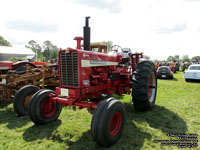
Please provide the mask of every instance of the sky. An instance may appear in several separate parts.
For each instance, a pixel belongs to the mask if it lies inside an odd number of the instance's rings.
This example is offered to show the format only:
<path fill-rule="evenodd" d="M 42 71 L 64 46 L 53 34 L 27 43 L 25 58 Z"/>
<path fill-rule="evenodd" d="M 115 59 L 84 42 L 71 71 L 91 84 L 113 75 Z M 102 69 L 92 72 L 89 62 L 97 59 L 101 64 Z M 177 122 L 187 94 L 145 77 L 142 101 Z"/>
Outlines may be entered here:
<path fill-rule="evenodd" d="M 34 40 L 41 45 L 46 40 L 50 40 L 55 45 L 64 49 L 68 47 L 76 47 L 76 42 L 72 39 L 77 36 L 83 36 L 83 28 L 86 16 L 91 16 L 89 24 L 91 28 L 91 42 L 108 41 L 108 40 L 113 41 L 113 44 L 118 45 L 124 48 L 131 48 L 132 52 L 142 52 L 146 55 L 150 56 L 151 59 L 163 60 L 170 56 L 178 55 L 181 57 L 184 55 L 191 57 L 200 55 L 200 21 L 199 17 L 200 13 L 200 0 L 0 0 L 0 35 L 2 36 L 14 46 L 20 46 L 24 47 L 30 40 Z"/>

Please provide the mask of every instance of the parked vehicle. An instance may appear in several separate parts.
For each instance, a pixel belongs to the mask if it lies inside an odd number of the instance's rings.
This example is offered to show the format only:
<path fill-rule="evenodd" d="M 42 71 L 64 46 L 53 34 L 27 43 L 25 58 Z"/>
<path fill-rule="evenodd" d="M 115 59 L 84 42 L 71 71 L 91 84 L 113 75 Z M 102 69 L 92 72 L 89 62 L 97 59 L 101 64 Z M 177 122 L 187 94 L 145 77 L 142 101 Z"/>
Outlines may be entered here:
<path fill-rule="evenodd" d="M 173 73 L 168 66 L 160 66 L 159 68 L 158 66 L 157 73 L 157 78 L 168 78 L 173 79 Z"/>
<path fill-rule="evenodd" d="M 168 65 L 170 69 L 173 73 L 176 73 L 176 63 L 174 62 L 168 62 Z"/>
<path fill-rule="evenodd" d="M 200 64 L 193 64 L 195 65 L 190 65 L 187 71 L 185 71 L 183 77 L 185 80 L 185 81 L 189 82 L 187 81 L 196 80 L 200 80 Z"/>

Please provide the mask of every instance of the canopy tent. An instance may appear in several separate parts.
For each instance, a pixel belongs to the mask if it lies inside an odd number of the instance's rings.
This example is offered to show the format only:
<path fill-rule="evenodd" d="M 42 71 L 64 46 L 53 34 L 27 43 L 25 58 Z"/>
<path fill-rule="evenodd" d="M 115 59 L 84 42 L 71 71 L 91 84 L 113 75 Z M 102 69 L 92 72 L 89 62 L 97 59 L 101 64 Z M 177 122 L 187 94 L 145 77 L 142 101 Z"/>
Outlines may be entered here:
<path fill-rule="evenodd" d="M 35 54 L 31 49 L 23 47 L 14 47 L 4 46 L 0 46 L 0 60 L 8 60 L 8 58 L 23 58 L 32 59 L 35 55 Z"/>

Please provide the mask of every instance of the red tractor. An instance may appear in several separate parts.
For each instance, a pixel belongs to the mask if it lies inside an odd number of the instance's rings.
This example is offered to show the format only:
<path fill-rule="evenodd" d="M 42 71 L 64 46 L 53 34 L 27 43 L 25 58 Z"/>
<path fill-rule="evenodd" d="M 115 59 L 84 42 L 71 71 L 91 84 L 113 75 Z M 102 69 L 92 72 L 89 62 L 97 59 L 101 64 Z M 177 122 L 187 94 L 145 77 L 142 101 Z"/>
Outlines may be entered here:
<path fill-rule="evenodd" d="M 168 63 L 170 70 L 174 73 L 176 73 L 176 64 L 178 64 L 174 62 L 170 62 Z"/>
<path fill-rule="evenodd" d="M 111 52 L 107 53 L 94 52 L 90 51 L 90 36 L 89 17 L 86 17 L 86 24 L 84 28 L 84 38 L 79 37 L 75 38 L 77 41 L 77 49 L 69 48 L 59 51 L 59 70 L 60 86 L 56 88 L 56 92 L 49 90 L 27 89 L 26 88 L 20 91 L 24 97 L 24 91 L 28 91 L 25 95 L 30 95 L 37 91 L 32 97 L 29 103 L 28 112 L 31 120 L 37 125 L 49 123 L 56 120 L 59 116 L 63 105 L 66 106 L 77 106 L 81 109 L 82 108 L 94 109 L 94 111 L 91 123 L 91 133 L 94 140 L 99 144 L 104 146 L 108 146 L 116 142 L 121 136 L 125 121 L 125 110 L 123 104 L 118 100 L 109 96 L 112 94 L 116 94 L 121 96 L 124 94 L 130 94 L 132 88 L 132 100 L 136 111 L 147 111 L 154 107 L 157 89 L 157 80 L 155 67 L 153 63 L 149 61 L 139 61 L 144 56 L 139 53 L 135 54 L 131 54 L 125 50 L 125 51 L 119 46 L 113 46 Z M 84 40 L 84 50 L 81 50 L 81 40 Z"/>

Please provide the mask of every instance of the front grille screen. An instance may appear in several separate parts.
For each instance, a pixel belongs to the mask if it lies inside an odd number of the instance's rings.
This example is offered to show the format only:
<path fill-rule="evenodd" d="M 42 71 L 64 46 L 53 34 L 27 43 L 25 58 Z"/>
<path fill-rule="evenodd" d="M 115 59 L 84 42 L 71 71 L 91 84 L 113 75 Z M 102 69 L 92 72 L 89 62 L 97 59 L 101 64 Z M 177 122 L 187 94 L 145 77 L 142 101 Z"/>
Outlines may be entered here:
<path fill-rule="evenodd" d="M 77 52 L 66 53 L 62 52 L 64 53 L 60 53 L 60 63 L 61 67 L 60 65 L 61 71 L 60 69 L 61 73 L 61 81 L 62 85 L 67 86 L 76 86 L 80 85 L 78 83 L 78 59 Z"/>

